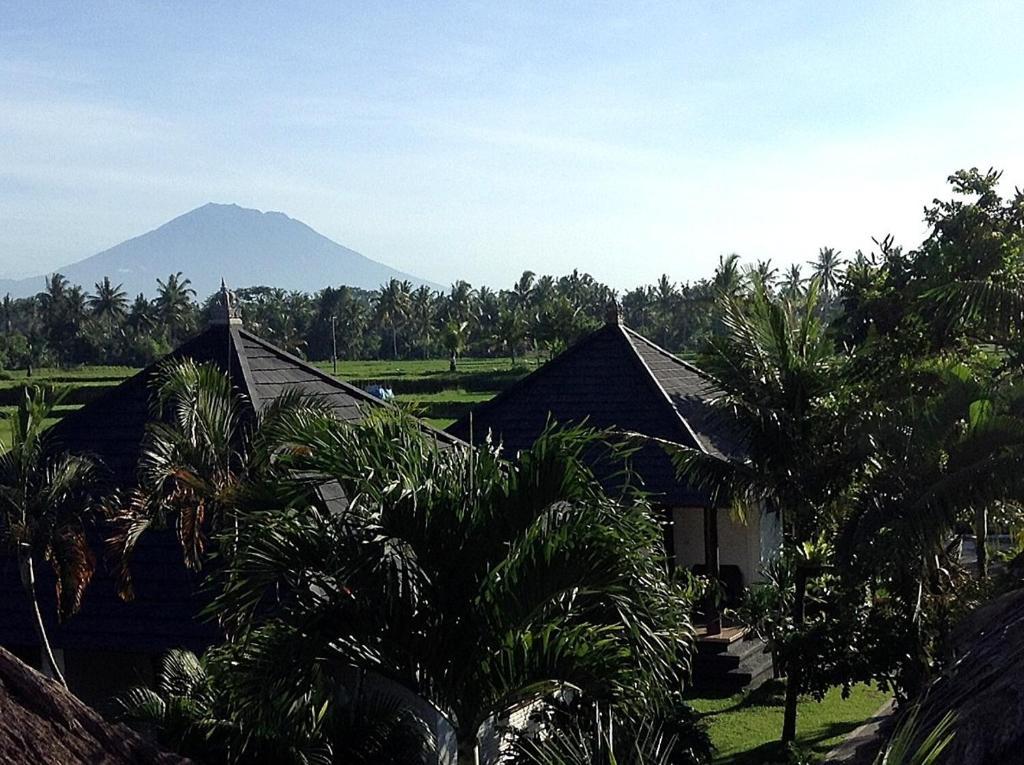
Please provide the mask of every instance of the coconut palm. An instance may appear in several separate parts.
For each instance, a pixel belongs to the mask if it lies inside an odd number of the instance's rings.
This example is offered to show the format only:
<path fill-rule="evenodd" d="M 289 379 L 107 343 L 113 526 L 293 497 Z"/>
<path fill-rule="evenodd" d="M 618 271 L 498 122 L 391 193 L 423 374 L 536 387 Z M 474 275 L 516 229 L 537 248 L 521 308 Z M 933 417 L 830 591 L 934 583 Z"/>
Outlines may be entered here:
<path fill-rule="evenodd" d="M 127 324 L 136 334 L 140 334 L 154 328 L 156 321 L 156 317 L 155 310 L 151 302 L 146 298 L 144 294 L 139 293 L 136 297 L 127 316 Z"/>
<path fill-rule="evenodd" d="M 746 271 L 748 279 L 759 281 L 770 293 L 773 289 L 778 278 L 778 269 L 771 265 L 771 259 L 757 261 L 754 265 L 747 268 Z"/>
<path fill-rule="evenodd" d="M 785 297 L 791 300 L 798 298 L 802 295 L 804 285 L 806 280 L 802 277 L 802 270 L 799 264 L 794 263 L 785 271 L 782 281 L 781 294 Z"/>
<path fill-rule="evenodd" d="M 813 280 L 803 306 L 770 296 L 763 284 L 755 284 L 749 299 L 725 299 L 723 307 L 724 335 L 712 338 L 700 361 L 711 383 L 724 392 L 714 403 L 731 417 L 745 441 L 747 458 L 743 462 L 720 459 L 694 449 L 669 446 L 682 479 L 707 491 L 715 504 L 733 503 L 738 509 L 763 506 L 782 511 L 786 544 L 796 551 L 815 538 L 829 514 L 838 487 L 846 486 L 852 464 L 843 432 L 842 414 L 833 407 L 833 394 L 842 389 L 843 358 L 838 356 L 817 314 L 818 282 Z M 802 663 L 797 655 L 786 657 L 788 677 L 783 742 L 794 740 L 797 698 L 801 688 Z M 807 571 L 798 572 L 793 622 L 802 624 Z"/>
<path fill-rule="evenodd" d="M 191 288 L 191 280 L 182 277 L 181 271 L 169 275 L 166 281 L 158 279 L 158 294 L 154 303 L 158 317 L 171 341 L 178 339 L 190 328 L 193 318 L 194 305 L 191 299 L 195 297 L 195 290 Z"/>
<path fill-rule="evenodd" d="M 519 279 L 516 282 L 511 291 L 512 300 L 516 307 L 523 311 L 528 310 L 533 303 L 534 295 L 534 288 L 535 272 L 527 270 L 523 272 Z"/>
<path fill-rule="evenodd" d="M 232 678 L 241 697 L 253 699 L 267 717 L 293 716 L 297 722 L 338 699 L 339 670 L 353 665 L 398 683 L 431 703 L 455 728 L 461 762 L 472 762 L 481 725 L 518 705 L 546 699 L 555 691 L 573 688 L 586 699 L 634 711 L 659 709 L 686 674 L 693 638 L 686 601 L 668 577 L 660 527 L 645 502 L 630 495 L 607 497 L 582 459 L 596 447 L 595 437 L 582 431 L 548 432 L 513 465 L 498 458 L 497 451 L 443 448 L 416 423 L 400 416 L 374 416 L 356 424 L 329 424 L 292 435 L 293 449 L 280 465 L 294 478 L 252 488 L 258 506 L 240 516 L 239 535 L 220 572 L 211 614 L 223 620 L 240 656 Z M 332 512 L 297 484 L 317 485 L 326 480 L 338 481 L 350 502 L 344 512 Z"/>
<path fill-rule="evenodd" d="M 516 351 L 525 339 L 526 327 L 522 311 L 514 306 L 505 306 L 500 309 L 491 339 L 491 346 L 495 349 L 505 349 L 508 353 L 513 366 L 516 362 Z"/>
<path fill-rule="evenodd" d="M 76 612 L 94 571 L 95 560 L 85 535 L 85 520 L 92 510 L 96 475 L 95 463 L 87 457 L 59 452 L 45 431 L 46 422 L 59 398 L 54 398 L 38 388 L 26 388 L 16 413 L 10 417 L 12 431 L 10 448 L 0 456 L 0 542 L 17 560 L 24 590 L 32 611 L 34 627 L 48 668 L 62 684 L 66 684 L 53 655 L 39 603 L 36 564 L 41 560 L 50 564 L 54 571 L 58 613 L 63 620 Z"/>
<path fill-rule="evenodd" d="M 469 323 L 476 315 L 476 308 L 477 296 L 476 292 L 469 283 L 463 280 L 459 280 L 451 285 L 449 293 L 446 297 L 445 307 L 448 320 L 460 323 L 464 322 Z"/>
<path fill-rule="evenodd" d="M 393 359 L 398 359 L 398 345 L 397 341 L 398 329 L 408 318 L 409 302 L 409 296 L 412 284 L 392 278 L 389 282 L 381 287 L 375 298 L 375 307 L 377 321 L 390 329 L 392 344 Z"/>
<path fill-rule="evenodd" d="M 442 343 L 449 356 L 449 369 L 452 373 L 457 371 L 457 362 L 459 357 L 465 350 L 467 346 L 467 333 L 468 321 L 459 322 L 451 318 L 444 326 L 442 332 Z"/>
<path fill-rule="evenodd" d="M 43 313 L 49 321 L 60 308 L 67 296 L 67 292 L 70 286 L 68 279 L 62 274 L 58 272 L 46 277 L 44 292 L 39 293 L 37 298 Z"/>
<path fill-rule="evenodd" d="M 409 310 L 409 319 L 415 333 L 417 341 L 421 348 L 425 359 L 430 351 L 432 335 L 436 317 L 437 299 L 433 290 L 426 285 L 421 285 L 411 294 Z"/>
<path fill-rule="evenodd" d="M 844 262 L 841 256 L 841 252 L 830 247 L 819 248 L 819 252 L 816 259 L 807 263 L 811 267 L 813 277 L 819 280 L 823 299 L 823 306 L 827 307 L 838 289 L 840 279 L 842 275 Z"/>
<path fill-rule="evenodd" d="M 127 295 L 122 289 L 122 284 L 113 285 L 109 277 L 104 277 L 102 281 L 95 284 L 95 294 L 87 297 L 87 305 L 94 316 L 101 320 L 105 319 L 111 325 L 125 316 L 127 307 Z"/>
<path fill-rule="evenodd" d="M 722 295 L 733 298 L 743 288 L 745 281 L 740 265 L 740 258 L 738 254 L 734 253 L 727 256 L 721 256 L 712 281 L 713 287 L 716 295 Z"/>

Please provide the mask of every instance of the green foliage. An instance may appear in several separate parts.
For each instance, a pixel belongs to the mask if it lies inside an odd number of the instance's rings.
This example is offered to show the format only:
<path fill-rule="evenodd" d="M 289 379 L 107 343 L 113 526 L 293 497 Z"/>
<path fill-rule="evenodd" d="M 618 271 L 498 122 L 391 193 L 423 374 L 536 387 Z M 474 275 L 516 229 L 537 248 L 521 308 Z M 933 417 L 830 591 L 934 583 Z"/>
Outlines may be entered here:
<path fill-rule="evenodd" d="M 138 687 L 116 699 L 116 718 L 155 735 L 161 746 L 204 762 L 322 765 L 337 762 L 371 765 L 415 765 L 428 762 L 433 748 L 423 724 L 396 699 L 384 693 L 361 693 L 320 710 L 308 726 L 293 729 L 283 726 L 262 727 L 244 718 L 244 704 L 231 695 L 227 676 L 236 670 L 230 655 L 217 648 L 201 658 L 185 650 L 173 650 L 161 658 L 155 688 Z"/>
<path fill-rule="evenodd" d="M 596 434 L 575 430 L 548 433 L 513 466 L 486 450 L 441 449 L 413 423 L 402 418 L 373 417 L 359 424 L 342 426 L 327 420 L 295 430 L 290 439 L 296 446 L 280 463 L 296 478 L 252 485 L 222 570 L 212 611 L 227 629 L 240 669 L 230 677 L 234 694 L 246 700 L 248 715 L 295 725 L 335 696 L 337 669 L 354 665 L 388 678 L 428 700 L 454 724 L 461 742 L 474 741 L 481 724 L 491 716 L 567 688 L 631 714 L 660 709 L 683 684 L 694 638 L 686 602 L 667 576 L 661 530 L 638 497 L 611 498 L 603 493 L 581 455 L 595 445 Z M 343 512 L 321 503 L 310 490 L 328 480 L 339 483 L 350 501 Z"/>
<path fill-rule="evenodd" d="M 73 455 L 61 452 L 45 433 L 45 424 L 62 398 L 45 389 L 33 386 L 24 389 L 21 405 L 8 419 L 11 426 L 11 444 L 0 456 L 0 544 L 20 561 L 35 557 L 49 563 L 54 571 L 59 615 L 65 619 L 77 611 L 95 568 L 95 558 L 85 535 L 86 522 L 94 508 L 96 499 L 97 469 L 93 460 L 83 455 Z"/>
<path fill-rule="evenodd" d="M 525 765 L 699 765 L 710 760 L 711 744 L 692 709 L 678 699 L 673 705 L 655 717 L 647 716 L 633 719 L 596 705 L 569 703 L 546 708 L 533 716 L 531 732 L 520 736 L 503 762 Z"/>
<path fill-rule="evenodd" d="M 194 569 L 201 567 L 210 531 L 216 532 L 234 523 L 235 496 L 246 481 L 269 470 L 288 428 L 324 411 L 324 406 L 304 398 L 298 392 L 280 397 L 253 417 L 244 396 L 234 388 L 228 376 L 215 364 L 183 359 L 164 363 L 154 380 L 153 419 L 147 427 L 140 460 L 138 487 L 118 490 L 106 499 L 106 514 L 114 529 L 108 543 L 118 567 L 122 598 L 133 598 L 129 560 L 139 540 L 149 528 L 175 524 L 182 545 L 185 564 Z"/>
<path fill-rule="evenodd" d="M 918 717 L 919 710 L 915 707 L 906 715 L 893 735 L 875 760 L 875 765 L 933 765 L 939 761 L 943 752 L 952 742 L 955 736 L 956 714 L 948 712 L 935 726 L 925 733 L 921 732 Z"/>

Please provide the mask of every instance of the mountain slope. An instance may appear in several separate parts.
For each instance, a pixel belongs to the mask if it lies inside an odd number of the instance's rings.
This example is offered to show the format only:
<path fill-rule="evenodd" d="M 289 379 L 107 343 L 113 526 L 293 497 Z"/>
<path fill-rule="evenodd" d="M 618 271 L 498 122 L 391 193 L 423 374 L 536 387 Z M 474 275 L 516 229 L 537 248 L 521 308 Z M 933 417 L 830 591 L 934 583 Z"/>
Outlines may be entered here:
<path fill-rule="evenodd" d="M 344 284 L 373 290 L 392 278 L 407 279 L 416 285 L 432 283 L 381 264 L 330 240 L 303 223 L 278 212 L 263 212 L 231 205 L 209 203 L 176 218 L 154 230 L 58 270 L 70 280 L 89 290 L 106 275 L 131 295 L 141 292 L 153 296 L 157 278 L 166 279 L 169 273 L 180 271 L 191 280 L 200 300 L 217 289 L 222 276 L 232 288 L 260 285 L 307 291 Z M 16 280 L 0 280 L 0 293 L 20 296 L 33 295 L 43 289 L 44 275 Z"/>

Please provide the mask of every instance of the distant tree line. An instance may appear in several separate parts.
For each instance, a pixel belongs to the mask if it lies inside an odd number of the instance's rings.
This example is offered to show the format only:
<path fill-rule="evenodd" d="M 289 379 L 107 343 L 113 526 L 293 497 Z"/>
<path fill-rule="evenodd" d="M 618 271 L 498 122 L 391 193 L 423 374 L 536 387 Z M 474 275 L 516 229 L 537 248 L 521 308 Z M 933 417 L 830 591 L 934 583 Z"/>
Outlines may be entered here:
<path fill-rule="evenodd" d="M 509 289 L 476 288 L 461 279 L 444 292 L 394 279 L 372 291 L 347 286 L 327 287 L 313 294 L 265 286 L 241 288 L 236 293 L 247 328 L 301 357 L 316 360 L 331 359 L 335 349 L 341 359 L 402 359 L 447 356 L 454 362 L 461 355 L 509 357 L 514 363 L 526 353 L 552 355 L 602 323 L 612 300 L 620 304 L 623 321 L 671 351 L 691 351 L 718 330 L 715 304 L 719 295 L 735 295 L 759 283 L 788 298 L 800 295 L 808 282 L 798 264 L 781 273 L 768 260 L 744 267 L 737 255 L 722 256 L 712 277 L 678 284 L 664 274 L 655 284 L 639 286 L 621 294 L 579 270 L 560 277 L 525 271 Z M 203 327 L 214 296 L 199 301 L 189 279 L 179 272 L 157 281 L 156 298 L 131 297 L 107 276 L 89 291 L 57 272 L 47 277 L 44 290 L 32 298 L 4 297 L 0 306 L 0 369 L 97 364 L 146 365 Z M 837 251 L 823 247 L 807 274 L 820 279 L 827 309 L 839 290 L 843 264 Z"/>

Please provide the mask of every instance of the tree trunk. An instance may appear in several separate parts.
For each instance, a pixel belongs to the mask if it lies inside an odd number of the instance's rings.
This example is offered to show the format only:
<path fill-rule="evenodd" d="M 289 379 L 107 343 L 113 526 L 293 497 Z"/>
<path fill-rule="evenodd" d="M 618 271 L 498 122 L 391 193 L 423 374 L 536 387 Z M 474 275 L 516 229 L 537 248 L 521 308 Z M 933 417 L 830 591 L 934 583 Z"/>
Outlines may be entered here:
<path fill-rule="evenodd" d="M 987 507 L 981 507 L 976 512 L 975 526 L 977 571 L 980 579 L 985 580 L 988 575 L 988 565 L 987 546 L 988 518 Z"/>
<path fill-rule="evenodd" d="M 797 706 L 802 683 L 803 673 L 802 658 L 791 641 L 788 647 L 786 661 L 787 679 L 782 737 L 782 744 L 788 744 L 794 741 L 796 736 Z M 802 629 L 804 622 L 805 602 L 808 571 L 806 567 L 798 564 L 796 571 L 794 604 L 793 608 L 794 630 L 799 633 Z"/>
<path fill-rule="evenodd" d="M 393 350 L 393 358 L 397 361 L 397 327 L 393 323 L 392 328 Z"/>
<path fill-rule="evenodd" d="M 457 355 L 453 352 L 450 357 L 450 367 L 449 365 L 450 372 L 457 372 Z"/>
<path fill-rule="evenodd" d="M 457 754 L 457 761 L 458 765 L 479 765 L 476 736 L 466 737 L 459 735 L 457 745 L 458 749 Z"/>
<path fill-rule="evenodd" d="M 65 679 L 54 657 L 38 602 L 33 555 L 22 552 L 19 555 L 19 565 L 23 587 L 32 607 L 34 619 L 34 627 L 39 641 L 44 663 L 50 666 L 43 666 L 43 673 L 50 675 L 66 688 L 68 687 Z"/>
<path fill-rule="evenodd" d="M 718 530 L 717 507 L 711 506 L 704 509 L 705 572 L 710 583 L 706 604 L 707 635 L 720 635 L 722 626 L 722 622 L 718 599 L 721 575 Z"/>

